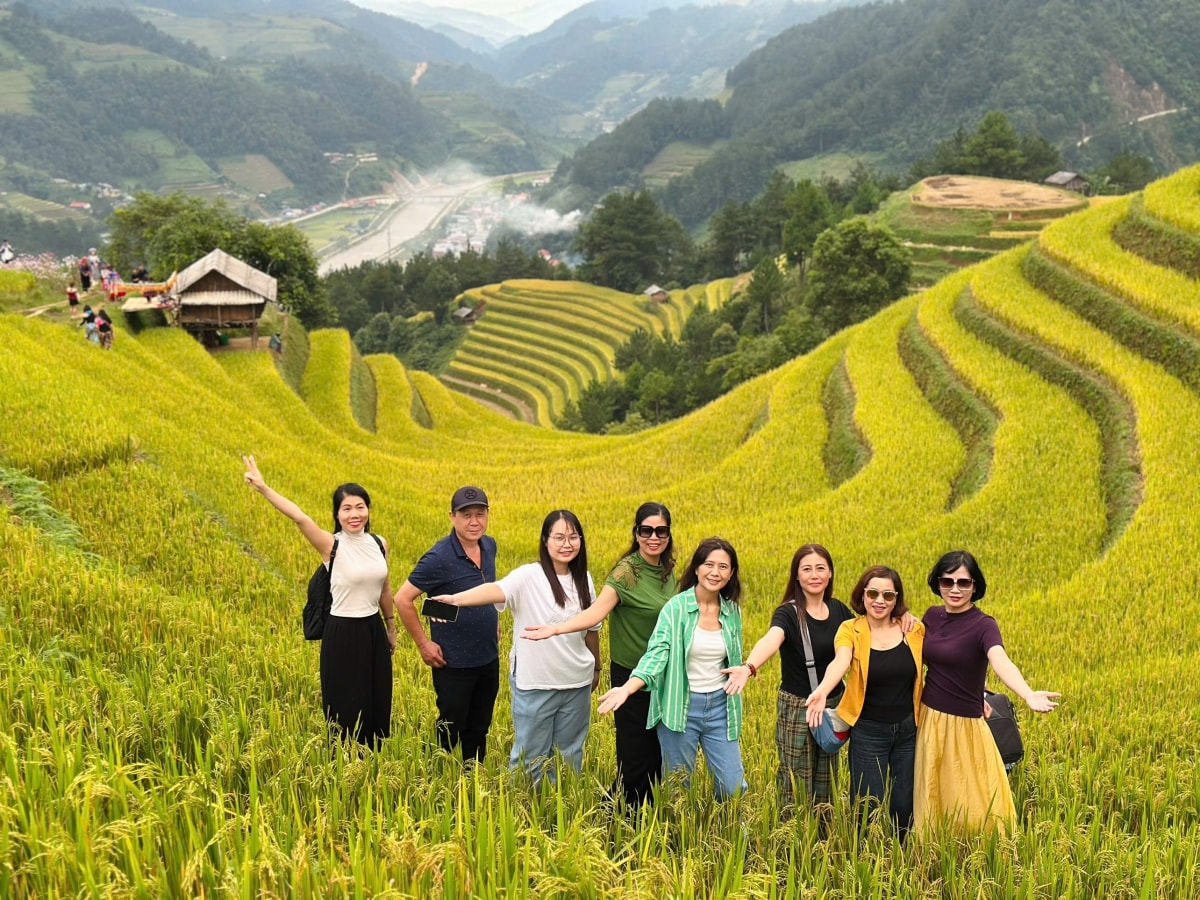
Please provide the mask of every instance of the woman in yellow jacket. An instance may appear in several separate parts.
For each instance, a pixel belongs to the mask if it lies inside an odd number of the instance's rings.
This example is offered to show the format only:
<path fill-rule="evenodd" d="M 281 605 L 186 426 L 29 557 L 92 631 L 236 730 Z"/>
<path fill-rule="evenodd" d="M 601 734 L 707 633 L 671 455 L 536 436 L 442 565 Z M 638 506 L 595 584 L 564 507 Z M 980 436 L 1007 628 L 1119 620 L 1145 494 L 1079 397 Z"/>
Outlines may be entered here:
<path fill-rule="evenodd" d="M 865 801 L 871 809 L 882 803 L 890 788 L 890 813 L 903 839 L 912 823 L 915 746 L 922 688 L 922 652 L 924 628 L 919 622 L 906 635 L 900 621 L 907 611 L 902 580 L 897 572 L 887 566 L 872 566 L 862 574 L 851 594 L 851 607 L 861 617 L 842 623 L 835 637 L 835 658 L 826 671 L 824 679 L 806 702 L 809 728 L 817 727 L 825 710 L 825 699 L 848 671 L 849 677 L 836 714 L 852 726 L 849 744 L 849 759 L 852 799 Z"/>

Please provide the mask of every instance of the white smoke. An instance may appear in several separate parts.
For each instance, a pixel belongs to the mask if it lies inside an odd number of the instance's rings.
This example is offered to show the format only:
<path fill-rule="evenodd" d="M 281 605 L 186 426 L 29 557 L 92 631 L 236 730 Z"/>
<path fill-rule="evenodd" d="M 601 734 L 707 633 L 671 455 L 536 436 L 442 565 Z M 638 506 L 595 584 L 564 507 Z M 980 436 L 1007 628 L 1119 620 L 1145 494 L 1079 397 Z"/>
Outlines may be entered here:
<path fill-rule="evenodd" d="M 576 210 L 563 214 L 553 210 L 526 203 L 514 207 L 507 211 L 503 220 L 506 225 L 523 234 L 531 235 L 577 231 L 583 216 L 582 211 Z"/>

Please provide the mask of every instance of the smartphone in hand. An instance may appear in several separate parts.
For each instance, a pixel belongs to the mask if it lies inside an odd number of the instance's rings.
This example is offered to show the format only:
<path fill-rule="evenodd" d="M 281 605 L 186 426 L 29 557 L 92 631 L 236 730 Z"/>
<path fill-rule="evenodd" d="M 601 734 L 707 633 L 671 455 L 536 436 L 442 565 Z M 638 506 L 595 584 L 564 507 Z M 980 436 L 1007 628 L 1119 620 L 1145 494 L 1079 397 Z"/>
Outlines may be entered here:
<path fill-rule="evenodd" d="M 421 612 L 422 615 L 428 617 L 449 622 L 454 622 L 457 618 L 459 610 L 458 606 L 440 601 L 427 597 L 424 601 Z"/>

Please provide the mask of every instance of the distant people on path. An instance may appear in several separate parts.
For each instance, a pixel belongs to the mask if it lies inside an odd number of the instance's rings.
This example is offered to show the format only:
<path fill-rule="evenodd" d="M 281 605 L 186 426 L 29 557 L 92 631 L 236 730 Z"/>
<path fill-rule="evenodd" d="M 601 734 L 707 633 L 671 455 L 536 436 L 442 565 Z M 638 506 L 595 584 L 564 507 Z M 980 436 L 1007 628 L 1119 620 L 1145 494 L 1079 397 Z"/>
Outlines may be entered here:
<path fill-rule="evenodd" d="M 385 542 L 370 533 L 370 499 L 365 489 L 354 483 L 341 484 L 333 493 L 333 532 L 323 530 L 294 503 L 267 486 L 252 456 L 246 456 L 244 480 L 282 514 L 293 521 L 329 568 L 332 599 L 330 614 L 326 619 L 320 654 L 320 674 L 323 710 L 335 736 L 351 738 L 374 749 L 389 734 L 392 699 L 392 660 L 396 639 Z"/>
<path fill-rule="evenodd" d="M 520 566 L 495 583 L 482 584 L 462 592 L 435 598 L 463 607 L 494 604 L 496 609 L 511 609 L 514 619 L 514 639 L 508 666 L 514 739 L 509 761 L 510 768 L 524 767 L 537 781 L 545 774 L 555 775 L 546 765 L 556 751 L 576 772 L 582 769 L 583 749 L 589 727 L 591 708 L 590 696 L 600 681 L 599 623 L 584 632 L 574 631 L 539 641 L 525 641 L 515 637 L 536 623 L 566 621 L 589 608 L 594 598 L 594 587 L 588 570 L 586 541 L 581 523 L 571 511 L 560 509 L 547 514 L 541 526 L 538 561 Z"/>
<path fill-rule="evenodd" d="M 91 283 L 97 286 L 102 286 L 102 262 L 95 247 L 89 249 L 88 258 L 89 271 Z"/>
<path fill-rule="evenodd" d="M 115 295 L 115 287 L 120 281 L 120 277 L 115 267 L 108 264 L 104 264 L 103 269 L 103 282 L 106 293 L 111 297 Z"/>
<path fill-rule="evenodd" d="M 68 284 L 66 289 L 66 293 L 70 314 L 73 316 L 79 304 L 79 293 L 73 281 Z"/>
<path fill-rule="evenodd" d="M 455 622 L 431 622 L 427 637 L 414 602 L 423 593 L 431 596 L 458 593 L 495 580 L 496 541 L 486 534 L 490 511 L 487 495 L 479 487 L 463 486 L 452 495 L 450 506 L 451 532 L 426 551 L 395 595 L 396 611 L 426 664 L 430 667 L 438 710 L 437 733 L 440 745 L 449 753 L 460 744 L 464 762 L 483 761 L 486 750 L 486 741 L 499 688 L 499 656 L 498 613 L 494 605 L 461 609 Z"/>
<path fill-rule="evenodd" d="M 80 281 L 82 291 L 86 293 L 91 290 L 91 269 L 89 257 L 85 255 L 80 258 L 77 265 Z"/>
<path fill-rule="evenodd" d="M 835 656 L 818 688 L 807 699 L 807 722 L 811 730 L 818 726 L 826 708 L 826 697 L 842 684 L 842 677 L 850 673 L 836 714 L 851 727 L 848 750 L 852 798 L 872 810 L 889 798 L 889 813 L 903 840 L 911 826 L 914 789 L 914 759 L 923 680 L 922 657 L 924 626 L 917 622 L 906 635 L 901 622 L 907 608 L 903 584 L 898 571 L 878 564 L 864 571 L 851 593 L 850 606 L 859 617 L 841 624 L 835 636 Z"/>
<path fill-rule="evenodd" d="M 819 684 L 835 656 L 834 638 L 842 624 L 855 618 L 849 607 L 833 597 L 834 565 L 830 552 L 820 544 L 807 543 L 799 547 L 792 557 L 782 600 L 774 612 L 767 633 L 755 644 L 742 666 L 730 673 L 731 689 L 738 692 L 777 651 L 781 658 L 781 677 L 777 698 L 776 742 L 779 759 L 777 779 L 781 797 L 781 809 L 786 817 L 792 814 L 797 789 L 803 802 L 813 807 L 831 802 L 831 785 L 837 765 L 837 756 L 821 750 L 807 723 L 805 703 L 815 684 Z M 806 627 L 811 641 L 815 670 L 810 680 L 801 630 Z M 843 695 L 840 683 L 830 690 L 829 704 L 836 705 Z"/>
<path fill-rule="evenodd" d="M 741 588 L 736 551 L 727 541 L 716 537 L 704 540 L 695 551 L 679 583 L 682 590 L 664 605 L 642 657 L 624 685 L 612 688 L 601 698 L 599 713 L 613 712 L 644 687 L 650 692 L 649 724 L 656 726 L 663 757 L 664 774 L 680 769 L 688 774 L 695 770 L 697 749 L 701 748 L 719 801 L 731 797 L 745 788 L 744 768 L 740 752 L 743 708 L 742 697 L 725 674 L 742 663 L 742 621 L 739 603 Z"/>
<path fill-rule="evenodd" d="M 527 627 L 513 638 L 541 640 L 595 627 L 607 617 L 610 624 L 610 682 L 613 687 L 624 685 L 644 654 L 662 608 L 676 592 L 674 548 L 669 509 L 660 503 L 646 502 L 635 511 L 631 545 L 611 571 L 593 605 L 566 621 Z M 640 691 L 633 694 L 614 712 L 617 768 L 617 782 L 612 791 L 615 796 L 619 788 L 630 808 L 635 809 L 643 802 L 652 801 L 654 785 L 661 778 L 662 756 L 656 728 L 649 724 L 650 692 Z"/>
<path fill-rule="evenodd" d="M 114 338 L 114 331 L 112 321 L 106 309 L 102 309 L 95 315 L 95 328 L 99 343 L 102 348 L 106 350 L 111 349 Z"/>
<path fill-rule="evenodd" d="M 89 305 L 85 305 L 83 310 L 82 319 L 79 324 L 85 329 L 85 335 L 88 340 L 98 344 L 100 339 L 97 331 L 96 314 Z"/>
<path fill-rule="evenodd" d="M 16 254 L 8 239 L 4 239 L 0 241 L 0 264 L 9 265 L 15 258 Z"/>
<path fill-rule="evenodd" d="M 926 631 L 924 650 L 926 674 L 915 755 L 914 826 L 919 833 L 932 833 L 947 825 L 956 830 L 1013 832 L 1018 821 L 1004 762 L 984 718 L 984 690 L 989 663 L 1001 681 L 1038 713 L 1054 710 L 1059 693 L 1032 690 L 1006 653 L 996 621 L 976 607 L 986 594 L 987 582 L 974 556 L 959 549 L 942 556 L 931 570 L 926 583 L 943 604 L 929 608 L 923 618 Z"/>
<path fill-rule="evenodd" d="M 130 275 L 130 283 L 142 283 L 150 281 L 148 270 L 144 264 L 140 264 L 133 268 Z"/>

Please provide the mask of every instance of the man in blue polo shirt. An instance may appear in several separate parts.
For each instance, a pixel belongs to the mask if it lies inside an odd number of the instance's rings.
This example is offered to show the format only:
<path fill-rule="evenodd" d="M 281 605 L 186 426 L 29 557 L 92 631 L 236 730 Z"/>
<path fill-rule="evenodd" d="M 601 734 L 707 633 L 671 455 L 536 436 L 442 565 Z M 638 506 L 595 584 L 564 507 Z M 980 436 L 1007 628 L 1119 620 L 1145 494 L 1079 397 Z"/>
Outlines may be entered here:
<path fill-rule="evenodd" d="M 498 613 L 494 605 L 460 608 L 456 622 L 430 622 L 430 635 L 426 635 L 414 602 L 422 592 L 432 596 L 455 593 L 495 580 L 496 540 L 485 535 L 488 524 L 489 506 L 486 494 L 478 487 L 459 487 L 452 497 L 450 517 L 453 530 L 425 553 L 395 595 L 396 611 L 426 664 L 430 666 L 438 710 L 437 732 L 440 745 L 449 752 L 461 741 L 463 761 L 483 760 L 499 684 Z"/>

